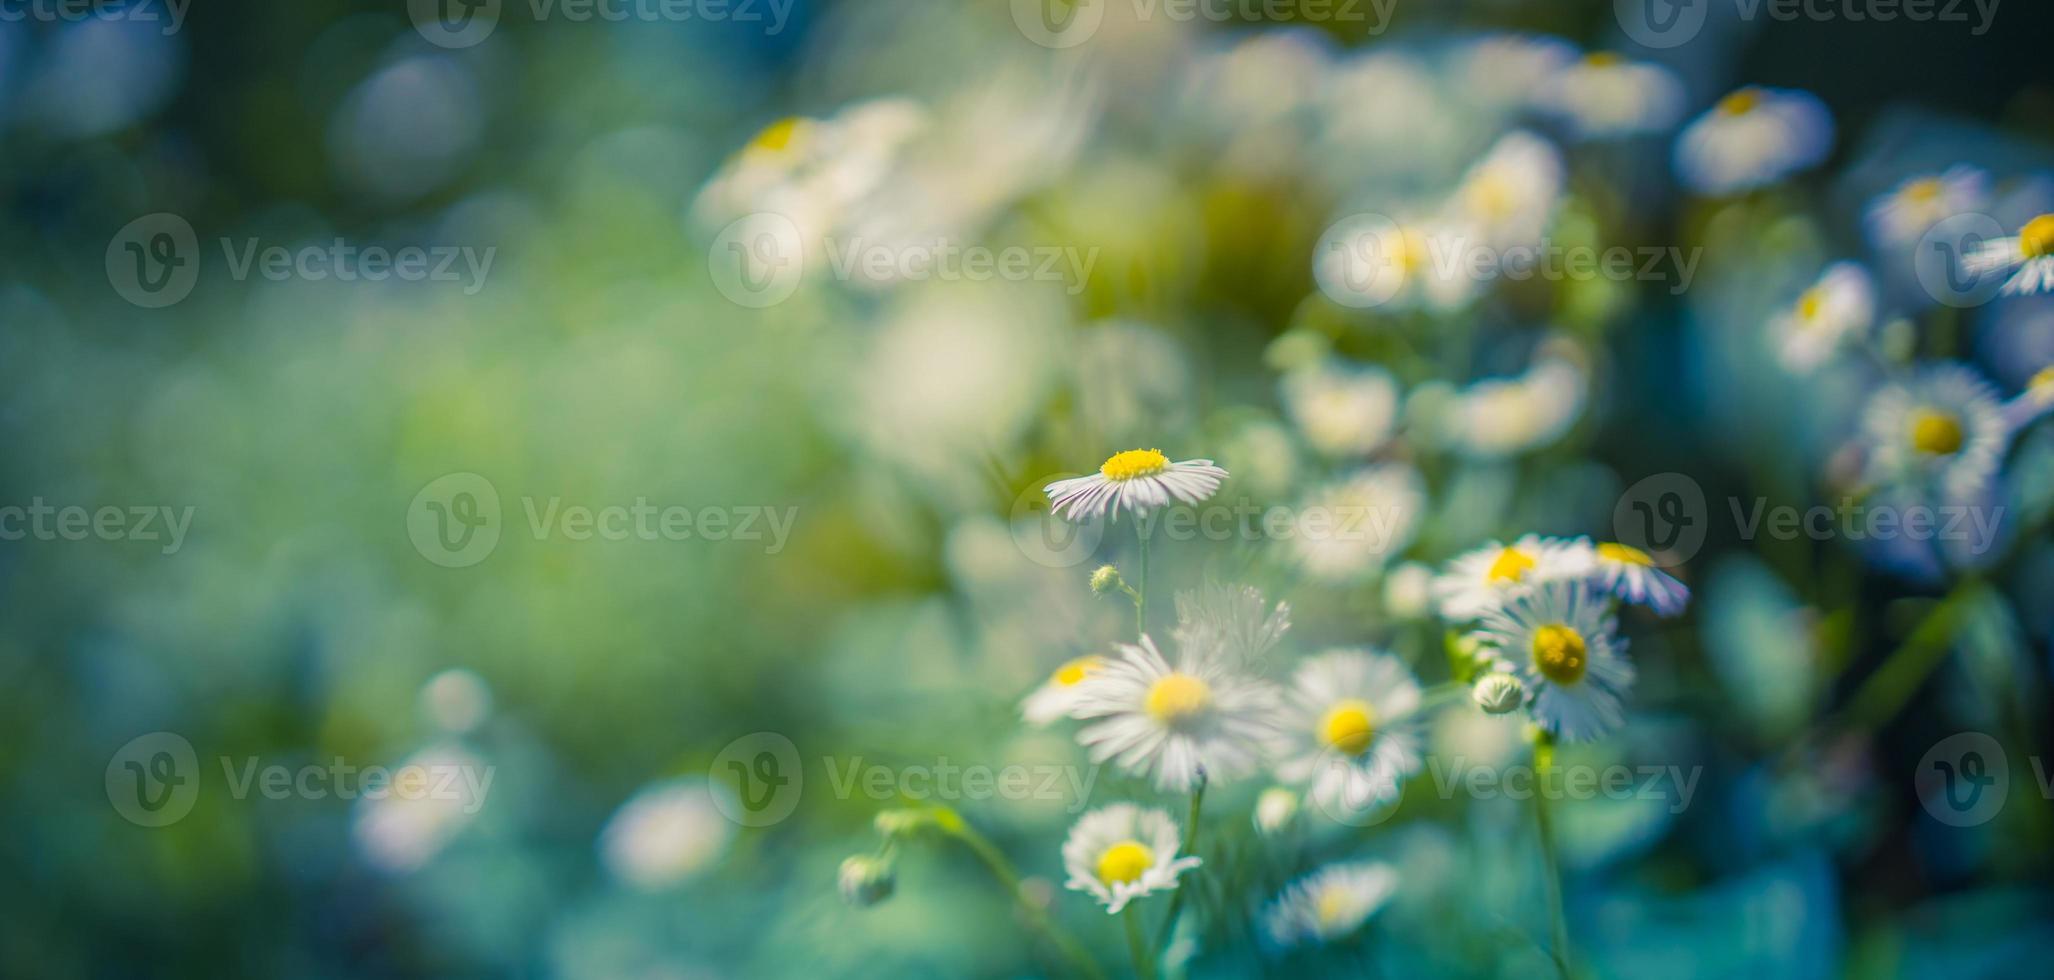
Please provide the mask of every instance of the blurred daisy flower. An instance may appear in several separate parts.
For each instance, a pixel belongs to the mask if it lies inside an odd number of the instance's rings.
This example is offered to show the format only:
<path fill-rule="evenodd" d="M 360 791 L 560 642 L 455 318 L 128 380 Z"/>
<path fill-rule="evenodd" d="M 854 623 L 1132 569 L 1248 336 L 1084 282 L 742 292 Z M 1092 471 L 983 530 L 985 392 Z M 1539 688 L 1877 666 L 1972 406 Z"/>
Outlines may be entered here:
<path fill-rule="evenodd" d="M 1608 593 L 1630 603 L 1645 606 L 1664 617 L 1677 615 L 1689 604 L 1690 588 L 1657 566 L 1651 556 L 1640 549 L 1619 543 L 1605 542 L 1597 544 L 1593 550 L 1595 568 L 1594 581 Z"/>
<path fill-rule="evenodd" d="M 1588 578 L 1595 570 L 1594 552 L 1586 542 L 1547 538 L 1528 533 L 1510 545 L 1494 542 L 1453 558 L 1434 584 L 1434 595 L 1441 614 L 1446 619 L 1459 621 L 1477 618 L 1541 584 Z"/>
<path fill-rule="evenodd" d="M 1290 883 L 1260 914 L 1265 936 L 1272 948 L 1283 950 L 1309 943 L 1325 944 L 1352 934 L 1385 905 L 1398 886 L 1398 875 L 1392 867 L 1375 861 L 1330 865 Z"/>
<path fill-rule="evenodd" d="M 1747 87 L 1734 91 L 1685 128 L 1679 137 L 1675 153 L 1678 176 L 1692 189 L 1702 194 L 1725 195 L 1762 187 L 1822 161 L 1830 153 L 1833 137 L 1833 120 L 1823 103 L 1811 94 L 1795 90 Z"/>
<path fill-rule="evenodd" d="M 1390 218 L 1372 213 L 1354 214 L 1332 225 L 1315 248 L 1312 274 L 1324 295 L 1350 308 L 1381 308 L 1399 312 L 1420 309 L 1443 313 L 1461 309 L 1479 294 L 1479 280 L 1470 267 L 1469 257 L 1476 244 L 1475 232 L 1457 212 L 1422 218 Z"/>
<path fill-rule="evenodd" d="M 1445 417 L 1436 428 L 1448 446 L 1472 458 L 1497 458 L 1544 447 L 1558 441 L 1583 414 L 1588 377 L 1578 358 L 1552 352 L 1541 357 L 1520 376 L 1483 379 L 1459 391 L 1443 411 Z"/>
<path fill-rule="evenodd" d="M 1105 665 L 1105 658 L 1097 656 L 1086 656 L 1070 660 L 1058 667 L 1043 684 L 1030 694 L 1022 703 L 1023 720 L 1034 726 L 1045 726 L 1067 715 L 1076 705 L 1085 680 Z"/>
<path fill-rule="evenodd" d="M 1871 242 L 1879 247 L 1893 248 L 1912 245 L 1941 221 L 1957 215 L 1981 211 L 1990 205 L 1989 176 L 1984 170 L 1966 165 L 1956 165 L 1942 173 L 1921 175 L 1907 179 L 1869 204 L 1865 217 L 1865 227 Z"/>
<path fill-rule="evenodd" d="M 1578 57 L 1577 49 L 1568 42 L 1551 36 L 1503 33 L 1483 36 L 1468 42 L 1458 56 L 1458 70 L 1466 84 L 1461 88 L 1490 108 L 1513 108 L 1525 105 L 1541 83 Z"/>
<path fill-rule="evenodd" d="M 1076 821 L 1062 849 L 1068 888 L 1093 895 L 1111 915 L 1121 912 L 1130 901 L 1155 893 L 1175 890 L 1179 874 L 1202 863 L 1196 856 L 1177 857 L 1182 838 L 1170 815 L 1159 809 L 1144 809 L 1132 803 L 1118 803 L 1091 811 Z"/>
<path fill-rule="evenodd" d="M 1229 473 L 1208 458 L 1173 462 L 1157 449 L 1138 449 L 1119 452 L 1105 460 L 1097 474 L 1057 481 L 1044 487 L 1056 515 L 1077 523 L 1111 511 L 1115 521 L 1121 508 L 1139 516 L 1175 501 L 1196 505 L 1213 495 Z"/>
<path fill-rule="evenodd" d="M 1416 469 L 1402 462 L 1366 467 L 1336 482 L 1315 490 L 1298 507 L 1287 544 L 1291 556 L 1310 578 L 1329 583 L 1353 582 L 1372 574 L 1410 543 L 1426 510 L 1426 488 Z"/>
<path fill-rule="evenodd" d="M 1476 637 L 1498 661 L 1499 668 L 1520 678 L 1528 693 L 1526 704 L 1537 725 L 1567 741 L 1586 741 L 1600 737 L 1624 723 L 1621 698 L 1635 678 L 1634 668 L 1624 655 L 1626 643 L 1616 635 L 1616 620 L 1609 611 L 1607 599 L 1582 582 L 1552 582 L 1511 597 L 1502 607 L 1485 612 Z"/>
<path fill-rule="evenodd" d="M 1534 100 L 1538 108 L 1562 120 L 1571 134 L 1585 140 L 1617 138 L 1665 130 L 1676 122 L 1683 108 L 1683 89 L 1672 70 L 1650 63 L 1629 61 L 1612 52 L 1595 52 L 1563 67 L 1541 81 Z"/>
<path fill-rule="evenodd" d="M 1965 271 L 1976 277 L 2014 272 L 2001 289 L 2002 295 L 2031 295 L 2054 291 L 2054 214 L 2043 214 L 2027 222 L 2017 235 L 1988 241 L 1969 254 L 1963 263 Z"/>
<path fill-rule="evenodd" d="M 890 175 L 902 151 L 930 127 L 929 113 L 918 104 L 904 98 L 879 98 L 852 104 L 829 119 L 790 117 L 770 123 L 732 156 L 701 192 L 694 209 L 706 220 L 714 224 L 751 212 L 767 211 L 783 214 L 809 233 L 824 234 L 841 222 L 856 203 L 879 188 Z"/>
<path fill-rule="evenodd" d="M 1275 692 L 1262 681 L 1233 672 L 1219 652 L 1181 647 L 1174 668 L 1157 649 L 1152 638 L 1144 635 L 1139 645 L 1120 644 L 1118 657 L 1086 677 L 1071 716 L 1096 722 L 1078 732 L 1078 741 L 1089 748 L 1094 763 L 1112 760 L 1125 771 L 1151 777 L 1159 790 L 1185 792 L 1202 781 L 1239 777 L 1255 770 L 1261 745 L 1273 734 L 1268 720 L 1275 703 Z"/>
<path fill-rule="evenodd" d="M 1482 240 L 1493 248 L 1504 249 L 1540 240 L 1555 212 L 1563 187 L 1564 169 L 1559 151 L 1548 140 L 1522 129 L 1505 135 L 1467 172 L 1455 192 L 1453 204 L 1462 221 L 1476 228 Z"/>
<path fill-rule="evenodd" d="M 1309 796 L 1324 808 L 1360 813 L 1396 798 L 1403 780 L 1418 772 L 1422 762 L 1414 715 L 1421 703 L 1421 690 L 1404 663 L 1390 655 L 1354 650 L 1334 650 L 1306 660 L 1297 668 L 1280 714 L 1277 775 L 1286 782 L 1310 785 Z"/>
<path fill-rule="evenodd" d="M 1772 332 L 1778 343 L 1778 357 L 1785 368 L 1797 374 L 1810 374 L 1848 341 L 1862 337 L 1874 324 L 1875 290 L 1871 277 L 1857 262 L 1839 262 L 1828 267 L 1817 282 L 1800 295 L 1795 303 L 1772 321 Z"/>
<path fill-rule="evenodd" d="M 1399 392 L 1397 383 L 1387 371 L 1377 367 L 1352 368 L 1332 361 L 1290 372 L 1280 383 L 1285 411 L 1314 449 L 1330 457 L 1365 456 L 1382 446 L 1391 436 L 1397 417 Z"/>
<path fill-rule="evenodd" d="M 2003 412 L 2008 431 L 2014 435 L 2054 407 L 2054 365 L 2040 370 L 2030 379 L 2024 391 L 2005 405 Z"/>
<path fill-rule="evenodd" d="M 1201 591 L 1179 591 L 1175 597 L 1178 622 L 1171 633 L 1180 651 L 1190 656 L 1214 658 L 1228 665 L 1253 666 L 1259 664 L 1291 628 L 1291 606 L 1282 600 L 1271 606 L 1261 591 L 1253 586 L 1209 585 Z"/>
<path fill-rule="evenodd" d="M 1871 479 L 1885 484 L 1939 489 L 1948 494 L 1964 494 L 1982 486 L 1998 467 L 2010 435 L 1996 389 L 1971 368 L 1953 362 L 1921 366 L 1909 379 L 1887 384 L 1871 397 L 1864 411 L 1864 429 Z"/>
<path fill-rule="evenodd" d="M 710 867 L 725 853 L 736 825 L 722 812 L 714 794 L 728 792 L 727 788 L 689 777 L 656 783 L 644 788 L 615 812 L 600 835 L 599 848 L 604 865 L 616 879 L 640 890 L 655 890 L 680 882 Z"/>

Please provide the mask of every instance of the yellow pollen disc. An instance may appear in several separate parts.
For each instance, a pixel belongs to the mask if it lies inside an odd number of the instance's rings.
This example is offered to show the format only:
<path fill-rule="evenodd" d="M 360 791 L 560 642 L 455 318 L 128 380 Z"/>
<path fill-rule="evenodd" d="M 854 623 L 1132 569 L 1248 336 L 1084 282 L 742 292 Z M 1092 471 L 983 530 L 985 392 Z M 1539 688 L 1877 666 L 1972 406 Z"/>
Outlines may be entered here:
<path fill-rule="evenodd" d="M 1347 755 L 1359 755 L 1368 749 L 1374 738 L 1374 711 L 1368 703 L 1357 699 L 1340 701 L 1325 714 L 1320 726 L 1320 738 L 1329 746 Z"/>
<path fill-rule="evenodd" d="M 1597 545 L 1596 550 L 1600 557 L 1613 562 L 1646 566 L 1654 565 L 1651 557 L 1645 551 L 1623 544 L 1606 542 Z"/>
<path fill-rule="evenodd" d="M 1205 710 L 1210 703 L 1211 695 L 1209 687 L 1203 680 L 1187 674 L 1171 673 L 1154 682 L 1146 696 L 1145 709 L 1149 715 L 1161 722 L 1172 724 L 1189 718 Z"/>
<path fill-rule="evenodd" d="M 1938 200 L 1943 192 L 1944 186 L 1939 178 L 1929 177 L 1915 180 L 1908 183 L 1902 193 L 1911 203 L 1928 204 Z"/>
<path fill-rule="evenodd" d="M 1115 844 L 1102 853 L 1098 861 L 1096 870 L 1098 878 L 1105 884 L 1127 883 L 1135 881 L 1155 862 L 1151 849 L 1138 841 L 1129 839 Z"/>
<path fill-rule="evenodd" d="M 1587 64 L 1599 67 L 1607 67 L 1616 65 L 1621 63 L 1623 59 L 1615 52 L 1604 51 L 1590 53 L 1585 59 Z"/>
<path fill-rule="evenodd" d="M 1471 189 L 1470 195 L 1475 206 L 1486 215 L 1499 216 L 1510 214 L 1514 210 L 1517 194 L 1508 180 L 1495 174 L 1484 174 Z"/>
<path fill-rule="evenodd" d="M 1823 304 L 1823 300 L 1820 289 L 1815 287 L 1806 291 L 1800 298 L 1798 305 L 1798 311 L 1801 318 L 1807 320 L 1811 320 L 1816 318 Z"/>
<path fill-rule="evenodd" d="M 1138 478 L 1156 475 L 1166 470 L 1170 464 L 1168 458 L 1157 449 L 1140 450 L 1122 451 L 1107 459 L 1101 468 L 1101 474 L 1108 479 L 1122 482 Z"/>
<path fill-rule="evenodd" d="M 757 134 L 750 142 L 750 148 L 771 152 L 779 152 L 788 148 L 804 120 L 796 116 L 784 118 L 772 123 Z"/>
<path fill-rule="evenodd" d="M 1331 926 L 1337 923 L 1349 904 L 1348 900 L 1349 896 L 1345 888 L 1338 886 L 1330 886 L 1322 890 L 1315 899 L 1314 908 L 1317 921 L 1323 926 Z"/>
<path fill-rule="evenodd" d="M 1762 98 L 1761 90 L 1753 88 L 1743 88 L 1726 96 L 1718 105 L 1718 111 L 1729 116 L 1744 115 L 1758 106 Z"/>
<path fill-rule="evenodd" d="M 1959 419 L 1950 413 L 1934 410 L 1921 410 L 1913 414 L 1910 437 L 1913 445 L 1920 452 L 1937 455 L 1951 455 L 1960 450 L 1964 440 L 1964 433 Z"/>
<path fill-rule="evenodd" d="M 2028 382 L 2028 390 L 2034 397 L 2036 401 L 2044 402 L 2049 399 L 2054 397 L 2054 367 L 2040 369 Z"/>
<path fill-rule="evenodd" d="M 2020 249 L 2023 256 L 2029 259 L 2036 258 L 2054 253 L 2054 214 L 2046 214 L 2033 219 L 2024 226 L 2020 234 Z"/>
<path fill-rule="evenodd" d="M 1549 680 L 1559 684 L 1575 684 L 1583 678 L 1587 664 L 1587 647 L 1583 636 L 1574 629 L 1564 624 L 1549 624 L 1536 629 L 1533 639 L 1533 661 L 1536 670 Z"/>
<path fill-rule="evenodd" d="M 1487 580 L 1493 584 L 1517 583 L 1523 579 L 1526 573 L 1535 567 L 1535 561 L 1530 557 L 1516 548 L 1509 547 L 1502 550 L 1488 569 Z"/>
<path fill-rule="evenodd" d="M 1084 657 L 1071 660 L 1060 666 L 1051 677 L 1052 682 L 1058 686 L 1066 687 L 1073 686 L 1081 682 L 1103 663 L 1099 657 Z"/>

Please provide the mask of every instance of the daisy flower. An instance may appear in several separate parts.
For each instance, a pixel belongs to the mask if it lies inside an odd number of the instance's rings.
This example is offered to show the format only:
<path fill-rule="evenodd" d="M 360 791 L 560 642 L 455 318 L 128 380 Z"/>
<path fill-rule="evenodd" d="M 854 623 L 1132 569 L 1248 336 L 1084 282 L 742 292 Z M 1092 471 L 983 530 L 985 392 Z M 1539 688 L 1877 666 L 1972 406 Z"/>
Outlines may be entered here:
<path fill-rule="evenodd" d="M 1435 600 L 1443 618 L 1457 621 L 1474 619 L 1542 583 L 1586 578 L 1594 572 L 1596 556 L 1586 540 L 1571 541 L 1528 534 L 1509 545 L 1493 542 L 1453 558 L 1433 585 Z"/>
<path fill-rule="evenodd" d="M 1536 724 L 1566 741 L 1587 741 L 1601 736 L 1623 724 L 1622 696 L 1636 677 L 1632 664 L 1624 657 L 1625 641 L 1616 635 L 1616 620 L 1608 610 L 1608 599 L 1581 582 L 1553 582 L 1513 597 L 1500 608 L 1486 611 L 1476 637 L 1497 660 L 1499 668 L 1520 678 L 1528 692 L 1527 705 Z"/>
<path fill-rule="evenodd" d="M 1402 780 L 1418 772 L 1422 762 L 1415 714 L 1421 702 L 1421 690 L 1402 661 L 1389 655 L 1357 650 L 1332 650 L 1303 662 L 1295 673 L 1279 723 L 1277 776 L 1288 783 L 1310 783 L 1309 796 L 1326 811 L 1362 812 L 1397 798 Z"/>
<path fill-rule="evenodd" d="M 1276 699 L 1268 684 L 1233 673 L 1218 654 L 1183 648 L 1174 667 L 1159 653 L 1152 638 L 1144 635 L 1139 645 L 1120 644 L 1118 657 L 1090 675 L 1070 713 L 1074 718 L 1099 720 L 1078 732 L 1079 742 L 1089 748 L 1093 762 L 1112 760 L 1127 772 L 1151 777 L 1159 790 L 1185 792 L 1201 781 L 1239 777 L 1255 770 L 1261 745 L 1274 734 L 1268 720 Z"/>
<path fill-rule="evenodd" d="M 1382 568 L 1388 559 L 1404 550 L 1414 536 L 1427 505 L 1424 483 L 1414 468 L 1401 462 L 1366 467 L 1340 481 L 1314 491 L 1296 511 L 1287 547 L 1299 566 L 1311 577 L 1322 582 L 1338 583 L 1358 580 Z"/>
<path fill-rule="evenodd" d="M 1871 479 L 1888 484 L 1913 484 L 1927 488 L 1931 480 L 1949 495 L 1965 494 L 1981 486 L 1995 472 L 2011 436 L 1996 389 L 1972 369 L 1954 362 L 1923 366 L 1909 379 L 1888 384 L 1871 397 L 1864 411 L 1864 431 Z"/>
<path fill-rule="evenodd" d="M 1556 37 L 1507 33 L 1488 35 L 1469 42 L 1459 54 L 1458 69 L 1465 84 L 1460 89 L 1492 108 L 1515 108 L 1529 101 L 1537 85 L 1577 57 L 1577 48 Z"/>
<path fill-rule="evenodd" d="M 1593 580 L 1608 593 L 1630 603 L 1646 606 L 1663 617 L 1677 615 L 1687 606 L 1690 596 L 1689 588 L 1656 565 L 1653 558 L 1644 551 L 1624 544 L 1606 542 L 1597 544 L 1594 550 L 1595 570 Z"/>
<path fill-rule="evenodd" d="M 1143 517 L 1151 510 L 1178 501 L 1195 505 L 1212 496 L 1229 473 L 1208 458 L 1175 462 L 1156 449 L 1137 449 L 1117 453 L 1106 460 L 1097 474 L 1057 481 L 1045 486 L 1055 514 L 1075 523 L 1094 518 L 1110 509 L 1115 521 L 1121 508 Z"/>
<path fill-rule="evenodd" d="M 1315 247 L 1312 275 L 1325 297 L 1350 308 L 1385 308 L 1397 311 L 1421 309 L 1448 313 L 1466 306 L 1478 292 L 1478 280 L 1468 259 L 1475 244 L 1473 228 L 1453 215 L 1391 218 L 1369 212 L 1344 218 L 1331 226 Z"/>
<path fill-rule="evenodd" d="M 1507 133 L 1466 174 L 1455 192 L 1454 206 L 1466 223 L 1476 228 L 1482 240 L 1493 248 L 1503 249 L 1540 240 L 1557 207 L 1564 180 L 1564 166 L 1559 152 L 1548 140 L 1524 130 Z"/>
<path fill-rule="evenodd" d="M 2054 408 L 2054 365 L 2038 371 L 2028 382 L 2026 390 L 2006 404 L 2003 413 L 2008 430 L 2014 434 L 2032 423 L 2049 410 Z"/>
<path fill-rule="evenodd" d="M 1280 382 L 1285 410 L 1313 448 L 1324 454 L 1337 457 L 1366 455 L 1385 444 L 1396 423 L 1398 404 L 1398 385 L 1389 373 L 1378 367 L 1349 368 L 1329 362 L 1289 373 Z"/>
<path fill-rule="evenodd" d="M 1097 656 L 1086 656 L 1073 659 L 1059 666 L 1043 684 L 1025 698 L 1021 705 L 1023 719 L 1033 726 L 1045 726 L 1067 715 L 1076 704 L 1084 682 L 1091 675 L 1104 667 L 1105 658 Z"/>
<path fill-rule="evenodd" d="M 2018 235 L 1986 241 L 1963 260 L 1964 270 L 1976 277 L 2014 272 L 1999 292 L 2004 295 L 2031 295 L 2054 291 L 2054 214 L 2042 214 L 2025 224 Z"/>
<path fill-rule="evenodd" d="M 704 219 L 717 222 L 755 210 L 784 213 L 805 228 L 822 232 L 844 220 L 851 208 L 886 182 L 904 149 L 932 126 L 929 113 L 917 103 L 898 98 L 880 98 L 852 104 L 829 119 L 789 117 L 768 124 L 728 161 L 702 191 L 695 206 Z"/>
<path fill-rule="evenodd" d="M 1808 92 L 1747 86 L 1730 94 L 1684 129 L 1675 147 L 1675 168 L 1684 182 L 1700 194 L 1723 195 L 1759 188 L 1823 161 L 1831 149 L 1834 125 L 1824 103 Z"/>
<path fill-rule="evenodd" d="M 1942 173 L 1917 176 L 1907 179 L 1869 204 L 1865 217 L 1865 227 L 1872 242 L 1880 247 L 1900 247 L 1912 245 L 1940 222 L 1956 215 L 1980 211 L 1989 206 L 1989 178 L 1985 170 L 1958 164 Z"/>
<path fill-rule="evenodd" d="M 1514 377 L 1483 379 L 1459 391 L 1448 408 L 1443 431 L 1449 446 L 1472 458 L 1494 459 L 1551 445 L 1563 436 L 1582 414 L 1589 377 L 1579 361 L 1567 356 L 1548 355 L 1535 362 L 1525 373 Z"/>
<path fill-rule="evenodd" d="M 1181 843 L 1179 831 L 1169 815 L 1160 809 L 1144 809 L 1132 803 L 1118 803 L 1091 811 L 1076 821 L 1062 849 L 1068 888 L 1092 894 L 1112 915 L 1121 912 L 1131 900 L 1176 889 L 1180 873 L 1201 865 L 1197 856 L 1176 857 Z"/>
<path fill-rule="evenodd" d="M 1874 324 L 1875 290 L 1869 274 L 1856 262 L 1838 262 L 1827 268 L 1818 281 L 1804 292 L 1791 307 L 1772 321 L 1772 330 L 1779 341 L 1779 359 L 1786 369 L 1798 374 L 1810 374 L 1850 338 L 1860 338 Z"/>
<path fill-rule="evenodd" d="M 1650 63 L 1629 61 L 1614 53 L 1596 52 L 1569 64 L 1542 81 L 1535 98 L 1539 108 L 1563 120 L 1574 137 L 1587 140 L 1617 138 L 1658 131 L 1673 125 L 1683 110 L 1683 89 L 1672 70 Z"/>
<path fill-rule="evenodd" d="M 1273 949 L 1283 950 L 1309 943 L 1326 944 L 1351 934 L 1386 904 L 1398 885 L 1397 871 L 1379 861 L 1330 865 L 1291 883 L 1265 907 L 1261 917 L 1266 938 Z"/>
<path fill-rule="evenodd" d="M 1282 600 L 1271 606 L 1260 590 L 1251 586 L 1208 585 L 1203 591 L 1181 591 L 1174 596 L 1178 622 L 1171 633 L 1180 651 L 1188 656 L 1207 658 L 1229 665 L 1248 666 L 1259 664 L 1291 628 L 1290 605 Z"/>

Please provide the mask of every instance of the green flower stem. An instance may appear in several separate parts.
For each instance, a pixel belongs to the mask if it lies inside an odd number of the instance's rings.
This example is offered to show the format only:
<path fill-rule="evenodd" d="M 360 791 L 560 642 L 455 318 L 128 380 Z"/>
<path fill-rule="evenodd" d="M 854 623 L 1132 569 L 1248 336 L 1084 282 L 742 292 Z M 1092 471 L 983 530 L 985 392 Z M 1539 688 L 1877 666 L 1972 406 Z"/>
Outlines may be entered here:
<path fill-rule="evenodd" d="M 1139 904 L 1130 901 L 1123 915 L 1127 940 L 1137 976 L 1143 980 L 1153 980 L 1155 973 L 1153 959 L 1144 939 Z"/>
<path fill-rule="evenodd" d="M 1568 932 L 1564 910 L 1559 861 L 1546 794 L 1538 789 L 1546 785 L 1547 773 L 1553 763 L 1554 747 L 1551 739 L 1543 733 L 1536 741 L 1534 751 L 1536 791 L 1532 794 L 1543 866 L 1544 884 L 1551 921 L 1552 939 L 1550 953 L 1561 980 L 1570 978 Z"/>
<path fill-rule="evenodd" d="M 1846 727 L 1871 731 L 1886 723 L 1898 713 L 1945 657 L 1964 615 L 1983 595 L 1984 587 L 1974 578 L 1962 582 L 1933 608 L 1877 670 L 1868 677 L 1849 700 L 1841 715 Z"/>
<path fill-rule="evenodd" d="M 1098 980 L 1105 980 L 1105 974 L 1080 943 L 1054 924 L 1045 910 L 1031 901 L 1023 891 L 1019 875 L 999 849 L 952 810 L 940 809 L 935 822 L 943 831 L 961 842 L 976 855 L 1013 899 L 1031 927 L 1042 935 L 1063 953 L 1077 975 Z"/>
<path fill-rule="evenodd" d="M 1198 782 L 1192 793 L 1181 852 L 1188 855 L 1195 855 L 1199 831 L 1202 802 L 1207 784 L 1207 780 L 1201 769 Z M 1184 901 L 1186 887 L 1181 882 L 1172 895 L 1167 913 L 1158 931 L 1155 945 L 1158 950 L 1166 947 L 1172 935 Z"/>

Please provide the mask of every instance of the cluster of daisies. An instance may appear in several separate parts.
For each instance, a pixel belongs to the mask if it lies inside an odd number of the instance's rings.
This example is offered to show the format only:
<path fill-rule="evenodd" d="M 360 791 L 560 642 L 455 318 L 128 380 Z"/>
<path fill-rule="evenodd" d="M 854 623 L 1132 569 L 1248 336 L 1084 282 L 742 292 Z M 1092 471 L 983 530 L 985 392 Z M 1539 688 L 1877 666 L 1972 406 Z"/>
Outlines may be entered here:
<path fill-rule="evenodd" d="M 1268 678 L 1290 625 L 1290 608 L 1250 587 L 1212 587 L 1178 596 L 1176 621 L 1162 645 L 1150 634 L 1062 664 L 1021 703 L 1024 720 L 1039 727 L 1067 719 L 1081 723 L 1075 735 L 1095 763 L 1109 763 L 1180 797 L 1266 770 L 1279 784 L 1261 795 L 1254 821 L 1259 829 L 1280 826 L 1306 802 L 1339 821 L 1356 822 L 1397 805 L 1405 782 L 1423 769 L 1424 721 L 1431 698 L 1402 658 L 1368 647 L 1327 649 L 1299 659 L 1281 684 Z M 1529 536 L 1458 555 L 1430 585 L 1437 611 L 1474 652 L 1475 670 L 1443 686 L 1496 715 L 1526 708 L 1540 737 L 1577 741 L 1598 738 L 1623 723 L 1622 701 L 1635 677 L 1615 615 L 1620 602 L 1641 605 L 1663 616 L 1681 613 L 1691 594 L 1647 553 L 1625 545 Z M 1184 850 L 1197 828 L 1180 829 L 1166 810 L 1121 802 L 1090 811 L 1077 822 L 1062 850 L 1068 887 L 1089 894 L 1113 914 L 1151 894 L 1175 891 L 1180 875 L 1202 864 Z M 1097 473 L 1047 486 L 1056 513 L 1073 522 L 1132 515 L 1138 522 L 1171 503 L 1199 504 L 1216 492 L 1228 474 L 1208 459 L 1175 462 L 1156 450 L 1132 450 L 1111 456 Z M 1326 866 L 1287 886 L 1260 913 L 1264 936 L 1277 949 L 1352 934 L 1398 887 L 1393 868 L 1366 860 Z M 1092 573 L 1092 590 L 1145 601 L 1110 564 Z"/>

